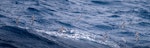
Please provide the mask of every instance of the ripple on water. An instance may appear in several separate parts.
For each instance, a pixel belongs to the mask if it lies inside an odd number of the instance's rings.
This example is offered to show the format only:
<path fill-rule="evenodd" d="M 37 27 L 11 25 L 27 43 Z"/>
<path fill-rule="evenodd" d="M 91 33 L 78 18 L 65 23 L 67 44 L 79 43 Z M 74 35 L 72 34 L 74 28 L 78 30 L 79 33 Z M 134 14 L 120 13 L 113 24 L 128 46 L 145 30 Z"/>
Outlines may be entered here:
<path fill-rule="evenodd" d="M 109 30 L 116 29 L 116 28 L 112 26 L 102 25 L 95 25 L 96 28 L 102 30 Z"/>
<path fill-rule="evenodd" d="M 126 31 L 124 32 L 118 32 L 117 35 L 122 36 L 134 36 L 135 33 L 134 32 Z"/>
<path fill-rule="evenodd" d="M 56 23 L 58 23 L 64 26 L 69 27 L 76 27 L 71 24 L 59 21 L 56 21 Z"/>
<path fill-rule="evenodd" d="M 149 46 L 135 46 L 132 48 L 150 48 Z"/>
<path fill-rule="evenodd" d="M 90 1 L 93 3 L 103 5 L 107 5 L 111 3 L 104 1 L 103 1 Z"/>
<path fill-rule="evenodd" d="M 114 18 L 119 18 L 121 16 L 117 15 L 112 15 L 107 17 Z"/>
<path fill-rule="evenodd" d="M 20 28 L 11 26 L 2 26 L 4 27 L 0 27 L 0 32 L 1 30 L 0 35 L 4 35 L 2 36 L 0 36 L 0 48 L 2 47 L 3 48 L 7 47 L 5 46 L 12 48 L 49 48 L 47 47 L 51 48 L 55 48 L 53 47 L 60 48 L 60 47 L 65 48 L 61 45 L 59 45 L 55 42 L 51 40 L 49 40 L 46 38 L 44 38 L 38 35 L 31 33 L 33 31 L 29 30 L 31 31 L 24 29 Z"/>
<path fill-rule="evenodd" d="M 0 14 L 0 18 L 6 18 L 6 16 Z"/>
<path fill-rule="evenodd" d="M 41 12 L 37 9 L 32 7 L 28 7 L 27 10 L 28 11 L 31 13 L 36 13 Z"/>
<path fill-rule="evenodd" d="M 0 48 L 17 48 L 17 47 L 11 44 L 7 43 L 0 43 Z"/>
<path fill-rule="evenodd" d="M 146 27 L 150 27 L 150 23 L 146 22 L 141 22 L 139 23 L 138 24 L 138 25 Z"/>
<path fill-rule="evenodd" d="M 146 10 L 141 9 L 139 12 L 139 17 L 141 17 L 141 18 L 150 20 L 150 12 Z"/>

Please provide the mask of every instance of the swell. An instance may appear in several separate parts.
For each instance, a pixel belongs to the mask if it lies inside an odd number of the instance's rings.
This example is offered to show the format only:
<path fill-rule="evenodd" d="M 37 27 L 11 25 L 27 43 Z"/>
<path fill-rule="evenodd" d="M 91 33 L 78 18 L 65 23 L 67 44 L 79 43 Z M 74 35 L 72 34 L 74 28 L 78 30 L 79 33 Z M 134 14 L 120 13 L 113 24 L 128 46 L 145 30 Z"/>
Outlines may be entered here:
<path fill-rule="evenodd" d="M 42 48 L 40 47 L 49 48 L 61 48 L 59 47 L 64 48 L 63 46 L 59 45 L 55 42 L 47 39 L 35 34 L 30 33 L 28 30 L 19 28 L 17 27 L 7 26 L 4 26 L 0 27 L 0 32 L 1 30 L 0 34 L 0 38 L 1 40 L 0 41 L 5 43 L 0 43 L 1 46 L 0 47 L 6 47 L 6 46 L 14 48 Z M 14 45 L 16 46 L 13 46 Z"/>

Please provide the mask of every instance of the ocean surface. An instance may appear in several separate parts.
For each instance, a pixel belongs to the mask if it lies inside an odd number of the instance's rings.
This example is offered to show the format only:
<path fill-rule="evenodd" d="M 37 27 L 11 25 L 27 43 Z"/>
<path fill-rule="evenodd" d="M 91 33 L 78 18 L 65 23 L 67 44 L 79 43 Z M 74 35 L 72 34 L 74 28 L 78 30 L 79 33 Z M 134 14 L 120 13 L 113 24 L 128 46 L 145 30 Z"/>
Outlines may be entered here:
<path fill-rule="evenodd" d="M 150 0 L 0 0 L 0 48 L 150 48 Z"/>

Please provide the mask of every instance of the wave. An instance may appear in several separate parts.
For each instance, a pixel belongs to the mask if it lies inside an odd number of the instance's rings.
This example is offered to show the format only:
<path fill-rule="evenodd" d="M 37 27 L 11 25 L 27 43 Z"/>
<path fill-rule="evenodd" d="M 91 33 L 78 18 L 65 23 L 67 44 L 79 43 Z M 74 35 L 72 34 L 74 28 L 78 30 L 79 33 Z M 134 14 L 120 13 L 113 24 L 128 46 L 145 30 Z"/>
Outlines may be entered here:
<path fill-rule="evenodd" d="M 30 33 L 32 32 L 25 29 L 20 28 L 11 26 L 3 26 L 1 27 L 0 28 L 0 32 L 1 30 L 0 35 L 0 47 L 4 48 L 8 47 L 13 48 L 44 48 L 42 47 L 47 48 L 65 48 L 65 47 L 60 45 L 53 41 L 47 39 L 35 34 L 32 33 L 34 32 Z"/>
<path fill-rule="evenodd" d="M 150 20 L 149 22 L 150 16 L 150 5 L 149 0 L 124 0 L 126 1 L 118 0 L 1 0 L 0 5 L 0 48 L 2 47 L 19 48 L 101 48 L 135 48 L 139 47 L 144 48 L 148 48 L 150 43 L 150 32 L 149 34 L 150 28 Z M 140 33 L 139 34 L 139 39 L 137 43 L 136 41 L 136 32 Z M 32 21 L 31 21 L 33 16 L 35 17 L 34 24 L 31 25 Z M 64 29 L 60 31 L 60 28 Z M 18 24 L 15 22 L 18 21 Z"/>

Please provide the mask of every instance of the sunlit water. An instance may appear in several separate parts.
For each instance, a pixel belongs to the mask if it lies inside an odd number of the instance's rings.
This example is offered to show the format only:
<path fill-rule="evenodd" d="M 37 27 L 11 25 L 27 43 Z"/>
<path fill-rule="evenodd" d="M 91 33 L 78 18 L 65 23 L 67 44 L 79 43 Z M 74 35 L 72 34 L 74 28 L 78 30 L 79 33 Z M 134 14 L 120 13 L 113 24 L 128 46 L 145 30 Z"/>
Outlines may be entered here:
<path fill-rule="evenodd" d="M 150 48 L 150 0 L 0 0 L 0 33 L 0 48 L 6 47 L 15 48 L 62 48 L 112 48 Z M 45 42 L 55 42 L 53 43 L 45 44 Z M 16 34 L 19 32 L 24 32 L 20 34 Z M 33 22 L 33 16 L 35 17 Z M 25 28 L 28 31 L 24 31 Z M 18 25 L 15 23 L 18 22 Z M 36 36 L 40 36 L 39 38 Z M 21 41 L 24 40 L 24 42 Z M 30 35 L 27 34 L 32 34 Z M 29 41 L 27 40 L 30 39 Z M 31 42 L 34 41 L 33 43 Z M 31 44 L 36 44 L 34 45 Z"/>

